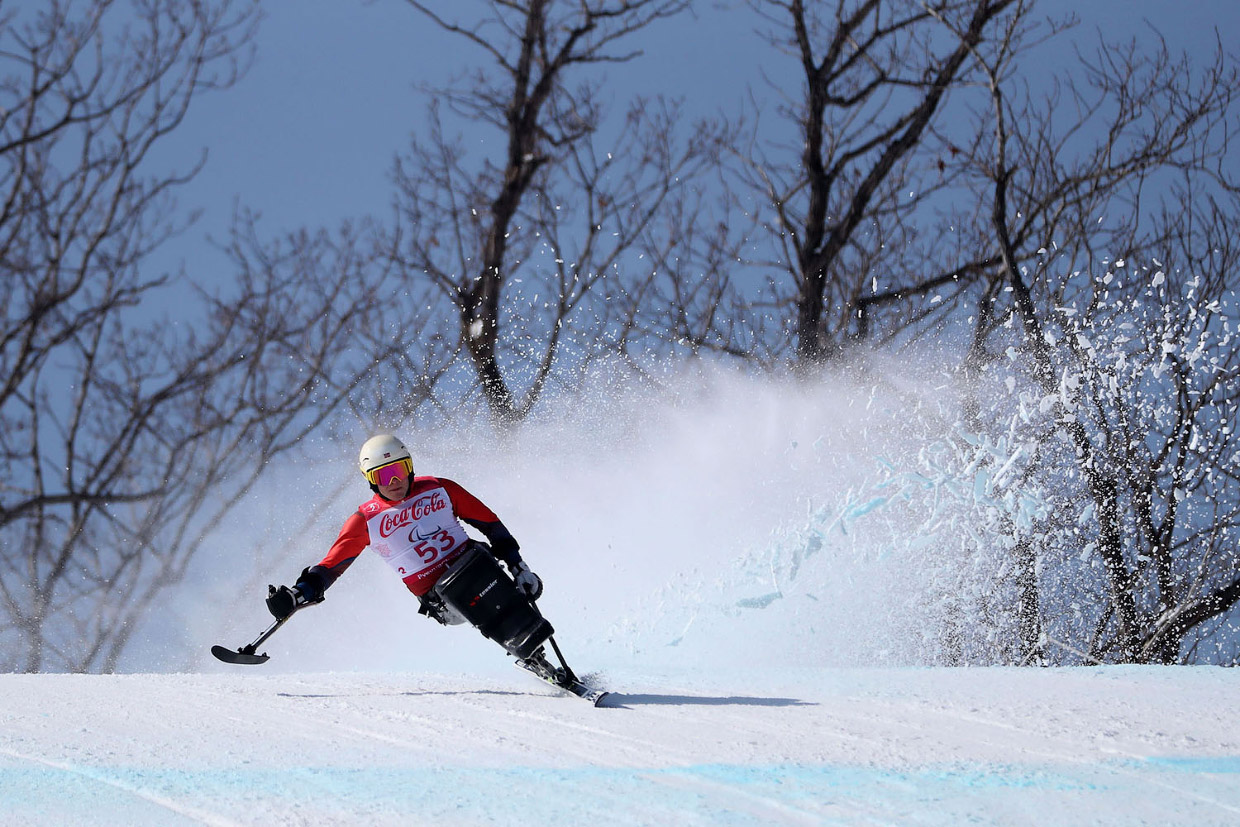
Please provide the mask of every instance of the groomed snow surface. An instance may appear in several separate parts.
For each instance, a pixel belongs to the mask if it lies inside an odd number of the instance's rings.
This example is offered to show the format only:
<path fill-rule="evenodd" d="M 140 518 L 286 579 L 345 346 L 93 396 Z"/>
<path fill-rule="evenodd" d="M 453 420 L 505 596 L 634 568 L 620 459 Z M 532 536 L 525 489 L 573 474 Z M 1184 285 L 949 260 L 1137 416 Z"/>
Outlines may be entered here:
<path fill-rule="evenodd" d="M 615 673 L 604 678 L 616 692 L 605 709 L 559 694 L 516 669 L 473 675 L 407 673 L 280 674 L 263 666 L 208 674 L 0 675 L 0 824 L 57 824 L 659 824 L 1240 824 L 1240 672 L 1222 668 L 932 669 L 818 669 L 700 674 Z"/>

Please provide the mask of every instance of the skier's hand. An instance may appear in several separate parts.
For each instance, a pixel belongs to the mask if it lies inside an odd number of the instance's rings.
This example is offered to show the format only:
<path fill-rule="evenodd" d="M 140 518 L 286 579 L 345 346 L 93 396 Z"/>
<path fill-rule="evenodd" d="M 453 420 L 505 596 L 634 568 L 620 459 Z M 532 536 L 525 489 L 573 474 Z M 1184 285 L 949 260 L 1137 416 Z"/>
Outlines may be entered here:
<path fill-rule="evenodd" d="M 318 566 L 304 568 L 292 589 L 301 595 L 305 602 L 310 603 L 321 602 L 324 598 L 324 594 L 330 582 L 323 569 Z"/>
<path fill-rule="evenodd" d="M 514 564 L 510 564 L 509 568 L 513 576 L 516 586 L 532 600 L 537 600 L 541 594 L 543 589 L 542 581 L 522 560 Z"/>
<path fill-rule="evenodd" d="M 282 620 L 288 617 L 298 608 L 308 602 L 296 587 L 283 586 L 277 587 L 270 585 L 266 602 L 268 609 L 275 618 Z"/>

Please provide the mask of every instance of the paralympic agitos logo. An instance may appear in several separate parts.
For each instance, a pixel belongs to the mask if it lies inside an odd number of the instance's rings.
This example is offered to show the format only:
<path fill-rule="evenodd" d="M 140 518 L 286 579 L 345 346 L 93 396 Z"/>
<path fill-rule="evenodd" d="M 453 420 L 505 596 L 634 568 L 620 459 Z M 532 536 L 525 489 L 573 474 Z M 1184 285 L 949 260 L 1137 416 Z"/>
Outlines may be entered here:
<path fill-rule="evenodd" d="M 442 492 L 432 492 L 429 496 L 421 497 L 396 513 L 387 512 L 381 518 L 379 529 L 381 537 L 386 538 L 402 527 L 406 526 L 432 513 L 442 510 L 448 506 Z"/>

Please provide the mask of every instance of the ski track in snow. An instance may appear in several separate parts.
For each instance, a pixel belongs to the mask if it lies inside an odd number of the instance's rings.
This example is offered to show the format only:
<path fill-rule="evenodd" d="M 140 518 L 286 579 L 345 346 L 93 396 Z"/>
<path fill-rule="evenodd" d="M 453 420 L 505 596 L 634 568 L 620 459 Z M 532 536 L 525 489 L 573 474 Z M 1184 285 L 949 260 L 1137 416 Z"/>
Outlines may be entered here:
<path fill-rule="evenodd" d="M 783 669 L 759 674 L 613 674 L 611 706 L 601 709 L 538 685 L 527 675 L 330 674 L 44 675 L 0 675 L 0 824 L 571 824 L 1087 824 L 1240 824 L 1240 727 L 1234 715 L 1240 672 L 1228 669 L 1126 667 L 1102 669 Z"/>

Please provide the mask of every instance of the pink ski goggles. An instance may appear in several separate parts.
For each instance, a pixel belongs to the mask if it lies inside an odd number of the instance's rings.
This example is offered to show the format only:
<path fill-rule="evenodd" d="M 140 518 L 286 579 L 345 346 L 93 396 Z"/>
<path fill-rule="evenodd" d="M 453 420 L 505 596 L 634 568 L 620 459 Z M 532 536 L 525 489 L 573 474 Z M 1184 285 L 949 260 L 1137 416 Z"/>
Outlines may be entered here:
<path fill-rule="evenodd" d="M 408 458 L 403 458 L 380 466 L 365 473 L 367 480 L 372 484 L 380 486 L 387 486 L 395 481 L 408 478 L 412 475 L 412 460 Z"/>

